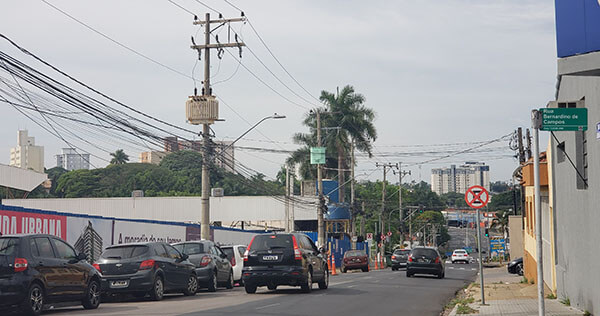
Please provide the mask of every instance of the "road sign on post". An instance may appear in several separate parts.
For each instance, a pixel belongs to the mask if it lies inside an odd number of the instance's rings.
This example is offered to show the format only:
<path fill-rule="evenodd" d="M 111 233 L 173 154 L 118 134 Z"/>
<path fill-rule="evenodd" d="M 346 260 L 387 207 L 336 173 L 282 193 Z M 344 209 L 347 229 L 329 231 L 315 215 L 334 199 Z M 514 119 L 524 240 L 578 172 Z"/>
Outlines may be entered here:
<path fill-rule="evenodd" d="M 477 209 L 477 223 L 482 223 L 481 220 L 480 208 L 486 206 L 489 201 L 489 192 L 485 188 L 481 186 L 476 185 L 470 187 L 465 194 L 465 200 L 468 205 L 473 208 Z M 482 254 L 481 231 L 481 225 L 479 224 L 477 227 L 477 235 L 479 263 L 480 284 L 481 290 L 481 304 L 485 306 L 484 282 L 482 260 Z"/>
<path fill-rule="evenodd" d="M 325 164 L 326 161 L 325 156 L 325 147 L 311 147 L 310 150 L 310 156 L 311 164 Z"/>
<path fill-rule="evenodd" d="M 367 241 L 369 241 L 373 240 L 373 233 L 366 233 L 366 237 Z"/>
<path fill-rule="evenodd" d="M 586 131 L 588 127 L 587 118 L 587 108 L 540 108 L 541 116 L 541 130 L 546 131 Z"/>

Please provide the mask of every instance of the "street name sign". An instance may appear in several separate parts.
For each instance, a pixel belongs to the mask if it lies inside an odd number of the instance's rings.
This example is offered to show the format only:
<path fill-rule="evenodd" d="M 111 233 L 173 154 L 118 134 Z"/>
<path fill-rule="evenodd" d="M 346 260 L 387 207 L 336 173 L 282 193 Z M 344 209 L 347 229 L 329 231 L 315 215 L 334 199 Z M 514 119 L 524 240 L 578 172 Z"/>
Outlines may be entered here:
<path fill-rule="evenodd" d="M 541 130 L 546 131 L 586 131 L 588 127 L 587 119 L 588 117 L 587 112 L 587 108 L 542 108 L 540 111 L 542 115 L 541 120 Z"/>
<path fill-rule="evenodd" d="M 489 193 L 484 187 L 477 185 L 470 187 L 465 194 L 465 200 L 468 205 L 473 208 L 478 209 L 484 207 L 489 201 Z"/>
<path fill-rule="evenodd" d="M 311 164 L 325 164 L 326 161 L 325 156 L 325 147 L 311 147 L 310 150 L 310 156 Z"/>

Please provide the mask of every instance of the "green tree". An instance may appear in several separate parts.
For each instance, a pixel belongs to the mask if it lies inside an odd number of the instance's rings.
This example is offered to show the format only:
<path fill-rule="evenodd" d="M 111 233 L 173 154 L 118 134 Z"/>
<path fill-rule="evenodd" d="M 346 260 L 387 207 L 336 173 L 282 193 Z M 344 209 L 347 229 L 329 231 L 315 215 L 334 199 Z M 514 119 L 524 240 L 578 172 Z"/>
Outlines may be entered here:
<path fill-rule="evenodd" d="M 124 164 L 128 162 L 129 160 L 129 156 L 121 149 L 119 149 L 109 155 L 112 157 L 113 157 L 110 162 L 110 164 Z"/>
<path fill-rule="evenodd" d="M 494 229 L 498 231 L 503 234 L 503 236 L 507 237 L 508 236 L 509 228 L 508 230 L 509 224 L 509 219 L 510 213 L 507 211 L 498 211 L 500 212 L 496 212 L 495 217 L 492 221 L 490 228 Z"/>

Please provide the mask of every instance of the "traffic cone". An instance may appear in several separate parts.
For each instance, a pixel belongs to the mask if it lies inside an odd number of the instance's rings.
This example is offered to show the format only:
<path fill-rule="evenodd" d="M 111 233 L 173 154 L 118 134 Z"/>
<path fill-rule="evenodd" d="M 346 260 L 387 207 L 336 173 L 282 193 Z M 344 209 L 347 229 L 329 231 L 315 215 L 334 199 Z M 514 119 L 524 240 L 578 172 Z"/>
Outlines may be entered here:
<path fill-rule="evenodd" d="M 331 256 L 327 256 L 327 263 L 328 271 L 331 271 Z"/>
<path fill-rule="evenodd" d="M 378 262 L 377 258 L 375 258 L 374 263 L 375 263 L 374 268 L 374 270 L 378 270 Z"/>
<path fill-rule="evenodd" d="M 337 275 L 336 270 L 335 262 L 335 258 L 332 253 L 331 264 L 332 268 L 331 272 L 332 271 L 331 275 Z"/>

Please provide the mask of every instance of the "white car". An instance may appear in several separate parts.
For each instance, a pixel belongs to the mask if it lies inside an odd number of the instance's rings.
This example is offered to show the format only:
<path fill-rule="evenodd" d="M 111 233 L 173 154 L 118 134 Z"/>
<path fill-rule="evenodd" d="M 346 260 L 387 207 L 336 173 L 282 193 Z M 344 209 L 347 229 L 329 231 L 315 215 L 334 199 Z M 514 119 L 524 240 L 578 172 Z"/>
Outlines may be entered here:
<path fill-rule="evenodd" d="M 246 245 L 235 245 L 233 246 L 222 246 L 221 248 L 225 254 L 227 254 L 228 258 L 230 261 L 233 270 L 233 274 L 234 282 L 242 285 L 242 271 L 244 264 L 243 257 L 246 250 Z"/>
<path fill-rule="evenodd" d="M 454 250 L 451 257 L 451 261 L 454 265 L 455 262 L 461 262 L 468 263 L 470 262 L 470 258 L 466 250 L 462 249 L 458 249 Z"/>

